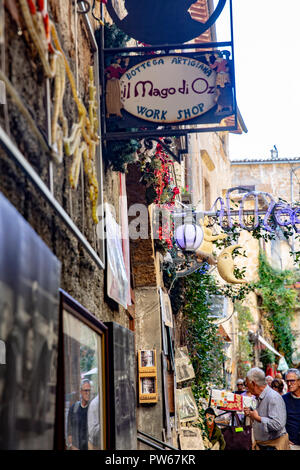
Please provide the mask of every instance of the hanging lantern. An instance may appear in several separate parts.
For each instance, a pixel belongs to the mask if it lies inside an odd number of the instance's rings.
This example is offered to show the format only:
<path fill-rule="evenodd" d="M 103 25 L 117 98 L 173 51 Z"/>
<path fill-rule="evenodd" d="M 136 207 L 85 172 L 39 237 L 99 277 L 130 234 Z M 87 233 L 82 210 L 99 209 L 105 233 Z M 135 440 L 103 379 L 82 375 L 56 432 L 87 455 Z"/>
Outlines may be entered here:
<path fill-rule="evenodd" d="M 180 249 L 186 251 L 194 251 L 201 245 L 203 238 L 203 233 L 202 228 L 198 225 L 193 223 L 189 223 L 179 226 L 175 231 L 175 236 L 176 242 Z"/>

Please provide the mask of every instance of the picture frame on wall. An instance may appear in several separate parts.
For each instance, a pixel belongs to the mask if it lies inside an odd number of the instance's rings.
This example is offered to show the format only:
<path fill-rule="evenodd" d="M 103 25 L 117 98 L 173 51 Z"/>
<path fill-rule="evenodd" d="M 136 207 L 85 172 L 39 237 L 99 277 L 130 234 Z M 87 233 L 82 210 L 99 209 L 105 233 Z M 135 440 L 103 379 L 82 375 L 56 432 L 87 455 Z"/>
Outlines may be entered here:
<path fill-rule="evenodd" d="M 158 401 L 157 380 L 157 376 L 140 376 L 139 379 L 139 402 L 142 403 L 155 403 Z"/>
<path fill-rule="evenodd" d="M 165 325 L 171 328 L 173 328 L 173 321 L 172 308 L 170 299 L 169 295 L 160 288 L 160 298 L 161 306 L 162 318 Z"/>
<path fill-rule="evenodd" d="M 55 433 L 55 408 L 57 383 L 59 320 L 59 289 L 62 264 L 40 237 L 4 195 L 0 193 L 0 341 L 0 421 L 1 425 L 0 450 L 52 450 Z"/>
<path fill-rule="evenodd" d="M 59 411 L 57 423 L 59 438 L 58 449 L 72 449 L 71 445 L 80 450 L 103 450 L 107 448 L 106 417 L 106 400 L 108 389 L 107 370 L 105 354 L 105 349 L 107 333 L 107 327 L 83 306 L 60 288 L 60 304 L 61 326 L 60 363 L 59 374 L 60 380 Z M 82 439 L 74 427 L 76 411 L 79 404 L 83 398 L 88 399 L 88 414 L 87 419 L 89 423 L 87 439 Z M 83 395 L 83 385 L 89 390 L 89 394 Z"/>
<path fill-rule="evenodd" d="M 177 410 L 178 408 L 180 422 L 185 422 L 194 421 L 199 418 L 199 414 L 198 409 L 191 387 L 185 387 L 187 388 L 177 389 L 176 392 L 176 396 Z"/>
<path fill-rule="evenodd" d="M 139 403 L 156 403 L 158 400 L 157 377 L 157 361 L 156 350 L 148 350 L 138 350 L 138 373 L 139 395 Z"/>
<path fill-rule="evenodd" d="M 175 354 L 176 381 L 178 383 L 182 383 L 182 382 L 194 379 L 195 375 L 195 374 L 191 360 L 189 356 L 187 347 L 185 345 L 184 347 L 178 348 L 176 349 Z"/>
<path fill-rule="evenodd" d="M 141 380 L 141 384 L 142 394 L 152 394 L 156 392 L 155 379 L 155 377 L 142 377 Z"/>
<path fill-rule="evenodd" d="M 152 373 L 156 373 L 157 369 L 156 356 L 156 350 L 141 350 L 139 351 L 138 352 L 138 359 L 139 373 L 145 373 L 147 374 Z"/>

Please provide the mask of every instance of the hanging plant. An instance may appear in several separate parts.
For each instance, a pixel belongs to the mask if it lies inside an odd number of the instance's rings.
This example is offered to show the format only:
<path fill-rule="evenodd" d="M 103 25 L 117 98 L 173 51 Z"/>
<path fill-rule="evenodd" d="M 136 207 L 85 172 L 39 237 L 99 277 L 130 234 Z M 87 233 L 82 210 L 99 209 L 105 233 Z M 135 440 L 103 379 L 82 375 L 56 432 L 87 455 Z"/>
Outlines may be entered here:
<path fill-rule="evenodd" d="M 142 176 L 140 182 L 146 185 L 146 195 L 148 204 L 154 203 L 156 204 L 173 206 L 175 202 L 175 198 L 180 192 L 179 188 L 175 185 L 173 177 L 171 173 L 171 167 L 174 163 L 166 153 L 161 144 L 158 143 L 156 147 L 154 155 L 150 156 L 146 153 L 139 155 L 139 161 L 142 173 Z"/>
<path fill-rule="evenodd" d="M 263 365 L 263 369 L 266 370 L 269 364 L 274 364 L 276 359 L 275 358 L 275 354 L 270 351 L 271 350 L 265 349 L 260 352 L 260 354 L 259 358 Z"/>
<path fill-rule="evenodd" d="M 239 335 L 238 344 L 237 367 L 238 377 L 245 377 L 248 370 L 250 369 L 253 358 L 253 347 L 248 337 L 249 323 L 253 322 L 253 318 L 250 311 L 249 307 L 245 306 L 240 302 L 235 302 L 235 310 L 238 316 L 238 327 Z"/>
<path fill-rule="evenodd" d="M 136 158 L 136 154 L 137 150 L 141 147 L 140 143 L 135 139 L 128 140 L 109 141 L 103 149 L 103 158 L 105 162 L 107 167 L 110 167 L 113 171 L 126 172 L 127 165 L 134 162 Z"/>
<path fill-rule="evenodd" d="M 104 44 L 105 48 L 120 48 L 125 47 L 127 42 L 131 39 L 127 34 L 122 31 L 113 23 L 104 22 Z M 95 37 L 99 47 L 101 46 L 100 41 L 101 36 L 102 32 L 102 27 L 95 30 Z"/>
<path fill-rule="evenodd" d="M 209 393 L 209 388 L 212 384 L 217 387 L 224 387 L 224 381 L 222 365 L 226 358 L 224 351 L 224 342 L 218 334 L 218 326 L 208 317 L 211 313 L 210 303 L 208 299 L 211 294 L 220 295 L 213 276 L 207 273 L 205 274 L 201 273 L 194 273 L 186 278 L 186 303 L 184 309 L 187 343 L 195 373 L 194 393 L 199 397 L 207 397 Z"/>

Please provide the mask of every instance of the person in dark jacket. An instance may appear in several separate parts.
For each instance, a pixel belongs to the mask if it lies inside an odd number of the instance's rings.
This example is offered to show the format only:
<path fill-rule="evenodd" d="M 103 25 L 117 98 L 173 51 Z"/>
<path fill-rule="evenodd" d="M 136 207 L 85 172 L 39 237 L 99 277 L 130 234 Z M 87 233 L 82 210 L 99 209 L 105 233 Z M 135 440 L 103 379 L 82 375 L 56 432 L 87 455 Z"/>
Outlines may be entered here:
<path fill-rule="evenodd" d="M 224 450 L 226 445 L 225 440 L 222 433 L 220 429 L 215 422 L 215 419 L 216 415 L 214 409 L 210 407 L 205 410 L 205 423 L 209 441 L 211 442 L 213 446 L 218 442 L 219 444 L 219 450 Z"/>
<path fill-rule="evenodd" d="M 75 402 L 70 408 L 68 413 L 67 434 L 67 448 L 70 450 L 88 450 L 88 425 L 87 421 L 88 417 L 88 407 L 90 399 L 91 389 L 91 384 L 89 380 L 86 379 L 82 381 L 80 393 L 81 397 L 80 401 Z"/>
<path fill-rule="evenodd" d="M 287 430 L 289 436 L 290 446 L 290 450 L 300 450 L 300 371 L 297 369 L 289 369 L 286 373 L 285 381 L 286 381 L 288 389 L 288 393 L 284 394 L 282 397 L 285 403 L 287 414 L 286 430 Z"/>

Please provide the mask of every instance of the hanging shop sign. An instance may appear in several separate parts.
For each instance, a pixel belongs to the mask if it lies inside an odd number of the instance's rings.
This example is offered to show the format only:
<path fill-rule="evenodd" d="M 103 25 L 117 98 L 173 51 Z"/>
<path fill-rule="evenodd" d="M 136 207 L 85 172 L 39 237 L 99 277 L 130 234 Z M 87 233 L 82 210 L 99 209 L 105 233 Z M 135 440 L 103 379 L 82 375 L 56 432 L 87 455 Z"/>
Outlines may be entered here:
<path fill-rule="evenodd" d="M 154 55 L 133 56 L 125 58 L 115 57 L 110 59 L 110 64 L 105 68 L 106 86 L 106 114 L 108 129 L 111 124 L 120 129 L 152 127 L 174 125 L 189 125 L 213 123 L 219 123 L 223 118 L 234 114 L 234 98 L 231 64 L 228 51 L 210 54 L 188 53 L 184 55 Z"/>
<path fill-rule="evenodd" d="M 120 80 L 121 92 L 121 100 L 125 110 L 135 116 L 156 123 L 175 123 L 189 120 L 203 114 L 215 106 L 216 73 L 205 63 L 187 57 L 177 56 L 165 56 L 144 61 L 126 71 Z"/>
<path fill-rule="evenodd" d="M 249 231 L 253 231 L 262 225 L 264 229 L 269 232 L 274 232 L 279 227 L 287 227 L 292 226 L 297 233 L 300 233 L 300 207 L 297 205 L 294 206 L 281 200 L 276 202 L 271 194 L 266 192 L 251 190 L 239 186 L 228 189 L 225 196 L 226 202 L 220 196 L 215 201 L 211 209 L 204 213 L 210 215 L 214 209 L 218 217 L 219 225 L 223 228 L 232 228 L 238 224 L 243 229 Z M 238 210 L 234 211 L 231 207 L 230 200 L 230 194 L 237 190 L 242 193 L 240 202 L 238 202 Z M 251 212 L 250 221 L 246 224 L 244 220 L 249 210 L 245 209 L 245 203 L 251 201 L 254 208 Z M 238 220 L 234 220 L 235 216 Z"/>
<path fill-rule="evenodd" d="M 205 23 L 200 22 L 193 19 L 190 14 L 189 9 L 196 0 L 136 0 L 107 0 L 107 9 L 114 23 L 123 31 L 131 37 L 141 42 L 153 45 L 158 44 L 166 44 L 183 43 L 191 40 L 199 36 L 214 24 L 220 15 L 226 3 L 226 0 L 219 0 L 214 11 Z"/>

